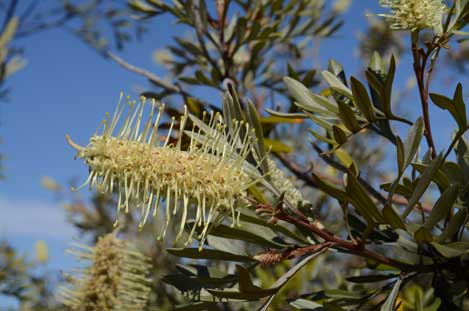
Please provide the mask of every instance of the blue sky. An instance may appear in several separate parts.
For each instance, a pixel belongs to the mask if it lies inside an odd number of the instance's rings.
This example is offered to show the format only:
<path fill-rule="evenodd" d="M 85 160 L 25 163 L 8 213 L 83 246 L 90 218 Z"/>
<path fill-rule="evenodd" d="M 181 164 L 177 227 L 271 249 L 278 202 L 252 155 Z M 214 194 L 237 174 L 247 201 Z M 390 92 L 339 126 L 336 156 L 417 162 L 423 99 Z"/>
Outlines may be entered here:
<path fill-rule="evenodd" d="M 0 104 L 0 136 L 3 142 L 0 146 L 0 152 L 6 157 L 4 161 L 6 180 L 0 182 L 0 238 L 5 238 L 21 251 L 32 252 L 36 240 L 45 240 L 49 246 L 51 259 L 47 267 L 52 271 L 68 268 L 74 264 L 71 258 L 64 256 L 63 252 L 69 242 L 78 236 L 71 226 L 66 223 L 65 214 L 51 193 L 40 186 L 42 176 L 50 176 L 60 183 L 65 185 L 74 177 L 84 180 L 87 171 L 81 162 L 73 160 L 74 152 L 66 143 L 64 137 L 67 132 L 78 142 L 85 144 L 106 112 L 113 111 L 120 91 L 137 96 L 136 89 L 149 89 L 145 78 L 137 76 L 102 58 L 94 51 L 81 43 L 75 38 L 60 30 L 51 30 L 17 43 L 25 47 L 28 65 L 8 81 L 11 91 L 9 102 Z M 321 43 L 321 62 L 325 67 L 328 57 L 333 58 L 343 64 L 349 74 L 358 72 L 358 61 L 355 54 L 357 32 L 366 25 L 365 8 L 377 11 L 376 0 L 355 0 L 346 17 L 346 24 L 334 38 L 325 40 Z M 152 54 L 156 48 L 163 48 L 174 28 L 168 26 L 167 20 L 156 20 L 142 42 L 131 43 L 121 55 L 130 62 L 151 70 L 158 74 L 163 72 L 152 62 Z M 432 109 L 436 137 L 449 137 L 453 124 L 448 124 L 446 113 Z M 452 94 L 456 83 L 445 85 L 436 80 L 436 88 L 447 94 Z M 405 104 L 411 107 L 419 105 L 416 96 L 409 96 Z M 397 70 L 408 67 L 408 60 L 404 57 Z M 397 75 L 406 79 L 410 71 L 406 69 Z"/>

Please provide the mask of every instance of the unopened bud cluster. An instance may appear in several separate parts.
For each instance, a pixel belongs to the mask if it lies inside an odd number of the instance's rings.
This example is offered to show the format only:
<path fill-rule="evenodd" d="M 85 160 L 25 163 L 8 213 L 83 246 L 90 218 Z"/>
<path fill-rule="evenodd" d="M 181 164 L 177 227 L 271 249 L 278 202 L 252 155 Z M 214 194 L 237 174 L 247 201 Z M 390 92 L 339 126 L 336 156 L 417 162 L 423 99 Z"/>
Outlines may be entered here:
<path fill-rule="evenodd" d="M 296 207 L 304 205 L 310 203 L 306 200 L 305 200 L 302 194 L 296 187 L 290 179 L 284 174 L 282 170 L 279 169 L 274 160 L 268 159 L 268 163 L 270 174 L 270 178 L 274 186 L 282 193 L 284 193 L 286 199 Z"/>

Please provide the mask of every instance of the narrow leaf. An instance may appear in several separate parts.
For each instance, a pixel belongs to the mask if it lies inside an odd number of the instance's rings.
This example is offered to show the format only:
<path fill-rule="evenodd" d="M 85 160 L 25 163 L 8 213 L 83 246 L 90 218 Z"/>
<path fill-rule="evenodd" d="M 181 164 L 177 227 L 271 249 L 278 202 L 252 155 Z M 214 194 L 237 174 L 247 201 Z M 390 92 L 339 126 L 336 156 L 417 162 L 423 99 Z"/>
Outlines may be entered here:
<path fill-rule="evenodd" d="M 436 224 L 447 216 L 451 210 L 458 196 L 459 191 L 459 187 L 456 185 L 452 185 L 444 191 L 440 197 L 435 203 L 429 216 L 425 221 L 424 225 L 427 229 L 431 230 Z"/>
<path fill-rule="evenodd" d="M 300 298 L 290 302 L 290 305 L 294 307 L 295 309 L 311 311 L 314 310 L 324 310 L 323 305 L 321 305 L 315 302 L 308 300 Z"/>
<path fill-rule="evenodd" d="M 268 229 L 261 226 L 257 226 L 255 233 L 253 230 L 248 229 L 246 224 L 242 225 L 239 227 L 232 227 L 225 225 L 221 224 L 216 226 L 211 230 L 210 234 L 215 236 L 240 240 L 259 245 L 266 247 L 274 248 L 279 249 L 286 247 L 287 245 L 277 242 L 272 239 L 269 239 L 269 235 L 273 232 L 268 228 L 269 232 L 264 232 Z"/>
<path fill-rule="evenodd" d="M 335 140 L 328 138 L 322 135 L 311 129 L 308 129 L 309 132 L 318 140 L 331 145 L 335 145 L 338 143 Z"/>
<path fill-rule="evenodd" d="M 387 223 L 391 225 L 394 229 L 401 229 L 405 230 L 405 225 L 403 221 L 394 209 L 390 204 L 387 204 L 383 209 L 383 216 Z"/>
<path fill-rule="evenodd" d="M 223 251 L 210 249 L 203 249 L 200 251 L 196 248 L 170 248 L 166 251 L 174 256 L 181 257 L 197 259 L 203 259 L 220 260 L 227 261 L 248 262 L 252 262 L 256 260 L 252 258 L 247 256 L 239 255 Z"/>
<path fill-rule="evenodd" d="M 242 293 L 262 293 L 266 296 L 275 292 L 276 292 L 276 289 L 272 289 L 266 290 L 254 285 L 251 278 L 248 270 L 243 267 L 239 265 L 235 265 L 238 273 L 239 279 L 239 291 Z"/>
<path fill-rule="evenodd" d="M 431 243 L 440 254 L 447 258 L 451 258 L 458 257 L 466 253 L 469 248 L 469 243 L 467 242 L 458 242 L 446 244 L 441 244 L 434 242 Z"/>
<path fill-rule="evenodd" d="M 434 158 L 430 164 L 424 171 L 420 177 L 416 185 L 413 193 L 409 200 L 408 206 L 401 217 L 405 220 L 424 193 L 427 189 L 434 176 L 437 172 L 442 163 L 443 159 L 443 154 L 440 153 L 436 158 Z"/>
<path fill-rule="evenodd" d="M 311 91 L 306 88 L 303 84 L 298 81 L 288 77 L 284 77 L 284 82 L 286 85 L 289 93 L 295 100 L 295 104 L 306 111 L 318 113 L 322 115 L 334 115 L 336 114 L 325 108 L 313 98 Z"/>
<path fill-rule="evenodd" d="M 384 85 L 383 93 L 384 97 L 383 110 L 385 114 L 389 116 L 392 115 L 391 108 L 392 84 L 393 85 L 394 78 L 396 66 L 396 62 L 394 56 L 392 56 L 390 62 L 390 64 Z"/>
<path fill-rule="evenodd" d="M 466 129 L 467 125 L 466 107 L 463 98 L 463 93 L 462 84 L 458 82 L 453 98 L 453 102 L 455 106 L 456 113 L 456 117 L 455 117 L 458 122 L 458 124 L 462 130 Z"/>
<path fill-rule="evenodd" d="M 395 302 L 399 293 L 400 286 L 402 281 L 400 278 L 399 280 L 395 282 L 394 286 L 385 302 L 381 308 L 380 311 L 394 311 L 394 308 Z"/>
<path fill-rule="evenodd" d="M 248 101 L 247 117 L 250 125 L 254 129 L 257 140 L 255 144 L 255 148 L 258 158 L 261 162 L 261 167 L 263 174 L 267 174 L 269 170 L 266 157 L 266 150 L 264 142 L 264 137 L 263 132 L 260 121 L 258 116 L 257 111 L 254 105 L 251 101 Z"/>
<path fill-rule="evenodd" d="M 392 278 L 399 277 L 399 275 L 397 274 L 379 274 L 377 275 L 369 275 L 359 276 L 349 277 L 345 279 L 348 281 L 354 283 L 367 283 L 378 282 Z"/>
<path fill-rule="evenodd" d="M 460 129 L 465 129 L 467 121 L 466 116 L 465 105 L 462 96 L 462 87 L 459 83 L 455 91 L 453 99 L 451 99 L 443 95 L 432 93 L 430 95 L 431 100 L 432 98 L 433 103 L 442 109 L 448 110 L 457 123 Z"/>
<path fill-rule="evenodd" d="M 404 145 L 404 165 L 403 170 L 405 170 L 410 164 L 414 158 L 417 152 L 421 142 L 424 132 L 424 123 L 422 118 L 418 118 L 412 126 L 409 131 L 405 140 Z"/>
<path fill-rule="evenodd" d="M 351 199 L 352 204 L 361 215 L 366 219 L 369 224 L 376 223 L 380 223 L 384 221 L 383 216 L 375 204 L 361 184 L 357 181 L 356 177 L 352 174 L 348 173 L 346 176 L 346 191 Z"/>
<path fill-rule="evenodd" d="M 398 167 L 399 177 L 402 176 L 403 173 L 405 169 L 405 149 L 404 144 L 399 136 L 396 136 L 396 143 L 397 157 Z"/>
<path fill-rule="evenodd" d="M 372 104 L 365 87 L 362 83 L 355 78 L 351 76 L 351 86 L 355 104 L 360 111 L 365 117 L 368 121 L 373 122 L 376 118 L 374 113 Z"/>
<path fill-rule="evenodd" d="M 458 233 L 460 229 L 464 226 L 467 220 L 467 213 L 466 209 L 461 209 L 453 216 L 446 227 L 442 233 L 437 239 L 440 242 L 442 242 L 453 237 L 454 235 Z"/>
<path fill-rule="evenodd" d="M 295 124 L 302 123 L 303 119 L 307 117 L 305 114 L 290 114 L 289 116 L 285 117 L 277 116 L 261 117 L 259 118 L 260 122 L 262 125 L 269 124 L 275 124 L 284 123 Z M 305 116 L 300 118 L 298 117 L 292 117 L 296 115 L 302 115 Z"/>
<path fill-rule="evenodd" d="M 360 127 L 356 118 L 355 114 L 351 108 L 346 104 L 342 102 L 339 102 L 339 116 L 341 120 L 347 129 L 354 133 L 358 132 L 360 129 Z"/>
<path fill-rule="evenodd" d="M 415 230 L 414 236 L 413 234 L 415 240 L 418 242 L 424 242 L 429 243 L 433 241 L 433 236 L 429 230 L 425 227 L 421 226 L 416 232 Z"/>
<path fill-rule="evenodd" d="M 303 113 L 292 113 L 282 112 L 274 110 L 267 108 L 264 110 L 273 116 L 281 118 L 288 119 L 299 120 L 294 123 L 300 123 L 301 121 L 301 119 L 303 119 L 307 118 L 307 115 Z"/>
<path fill-rule="evenodd" d="M 432 179 L 432 181 L 436 183 L 437 184 L 439 188 L 444 189 L 448 188 L 450 185 L 449 179 L 448 178 L 445 174 L 442 169 L 438 169 L 436 173 L 434 175 Z M 412 167 L 419 172 L 422 173 L 428 168 L 429 164 L 417 163 L 411 163 Z"/>
<path fill-rule="evenodd" d="M 313 172 L 312 177 L 313 180 L 319 188 L 327 194 L 335 198 L 340 201 L 345 202 L 350 200 L 348 194 L 344 191 L 327 182 L 320 177 L 316 175 Z"/>
<path fill-rule="evenodd" d="M 323 77 L 328 83 L 333 90 L 349 98 L 349 99 L 353 99 L 353 95 L 351 91 L 345 85 L 340 79 L 330 72 L 328 71 L 323 71 L 322 74 Z"/>
<path fill-rule="evenodd" d="M 3 32 L 0 36 L 0 48 L 5 48 L 8 43 L 12 40 L 17 30 L 19 23 L 20 22 L 18 17 L 14 17 L 10 19 Z"/>
<path fill-rule="evenodd" d="M 336 142 L 340 145 L 341 145 L 347 142 L 347 136 L 344 130 L 339 127 L 340 126 L 334 125 L 333 125 L 332 129 L 334 138 Z"/>
<path fill-rule="evenodd" d="M 293 148 L 287 145 L 279 140 L 275 140 L 266 138 L 264 139 L 263 139 L 265 146 L 265 147 L 269 148 L 272 152 L 277 153 L 290 153 L 294 151 Z"/>
<path fill-rule="evenodd" d="M 276 232 L 277 232 L 281 233 L 290 238 L 293 239 L 302 244 L 307 243 L 309 243 L 306 239 L 299 235 L 291 231 L 287 228 L 283 226 L 278 223 L 274 224 L 266 221 L 260 218 L 255 214 L 252 215 L 248 214 L 252 211 L 248 210 L 247 210 L 240 213 L 240 220 L 263 226 L 268 227 Z"/>
<path fill-rule="evenodd" d="M 279 290 L 299 271 L 307 264 L 313 259 L 321 254 L 327 250 L 328 249 L 324 249 L 320 251 L 312 254 L 306 257 L 300 261 L 284 274 L 273 284 L 271 288 L 276 288 Z M 274 298 L 274 295 L 268 299 L 266 303 L 258 310 L 260 311 L 267 311 Z"/>

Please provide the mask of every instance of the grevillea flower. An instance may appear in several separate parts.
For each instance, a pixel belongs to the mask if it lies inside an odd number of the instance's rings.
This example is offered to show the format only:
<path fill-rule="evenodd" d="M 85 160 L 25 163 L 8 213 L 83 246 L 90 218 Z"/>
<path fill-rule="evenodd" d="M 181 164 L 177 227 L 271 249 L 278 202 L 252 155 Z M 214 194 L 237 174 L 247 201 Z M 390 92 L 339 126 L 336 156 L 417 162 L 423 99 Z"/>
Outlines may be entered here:
<path fill-rule="evenodd" d="M 148 259 L 134 248 L 130 243 L 117 239 L 116 234 L 112 233 L 99 239 L 94 247 L 82 246 L 69 251 L 81 260 L 90 263 L 87 267 L 81 269 L 77 275 L 68 275 L 69 286 L 61 287 L 58 294 L 61 301 L 73 311 L 92 310 L 109 311 L 113 310 L 138 311 L 143 310 L 150 293 L 150 281 L 147 277 L 150 270 Z"/>
<path fill-rule="evenodd" d="M 401 30 L 410 30 L 412 31 L 424 29 L 432 29 L 439 35 L 442 31 L 442 19 L 446 9 L 446 5 L 440 0 L 380 0 L 379 2 L 382 7 L 390 8 L 392 14 L 378 14 L 388 19 L 391 23 L 391 28 Z"/>
<path fill-rule="evenodd" d="M 104 121 L 104 128 L 101 134 L 95 134 L 85 148 L 76 144 L 67 136 L 70 145 L 78 151 L 77 156 L 85 161 L 90 170 L 89 177 L 84 184 L 105 193 L 118 192 L 118 211 L 128 212 L 134 208 L 140 209 L 142 217 L 140 227 L 144 225 L 151 213 L 155 216 L 160 209 L 159 205 L 161 200 L 165 200 L 165 223 L 158 238 L 164 238 L 171 218 L 175 215 L 180 214 L 180 226 L 176 240 L 181 237 L 190 212 L 195 213 L 195 221 L 186 241 L 186 245 L 192 241 L 192 237 L 198 226 L 202 228 L 199 233 L 202 246 L 210 225 L 221 221 L 226 214 L 231 214 L 234 226 L 238 215 L 235 207 L 245 195 L 247 188 L 257 181 L 247 171 L 252 171 L 252 165 L 247 170 L 245 160 L 249 153 L 253 142 L 253 134 L 246 123 L 234 121 L 232 130 L 227 129 L 220 114 L 211 114 L 207 124 L 190 115 L 194 125 L 192 131 L 184 131 L 187 118 L 187 112 L 181 117 L 177 142 L 173 144 L 169 144 L 175 121 L 173 117 L 169 130 L 164 139 L 157 134 L 164 106 L 152 101 L 146 122 L 142 122 L 146 102 L 143 98 L 139 103 L 127 101 L 129 108 L 121 127 L 117 131 L 117 125 L 126 107 L 120 101 L 112 120 Z M 181 150 L 181 138 L 183 133 L 190 135 L 190 142 L 186 150 Z"/>

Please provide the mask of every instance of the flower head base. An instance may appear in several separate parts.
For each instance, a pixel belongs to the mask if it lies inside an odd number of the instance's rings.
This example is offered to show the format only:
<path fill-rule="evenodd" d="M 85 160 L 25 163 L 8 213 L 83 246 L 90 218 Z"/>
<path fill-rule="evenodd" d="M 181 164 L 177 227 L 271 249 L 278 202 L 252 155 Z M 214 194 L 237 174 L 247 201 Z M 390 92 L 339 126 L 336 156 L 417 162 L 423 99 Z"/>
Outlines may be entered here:
<path fill-rule="evenodd" d="M 440 0 L 380 0 L 379 2 L 381 6 L 391 9 L 392 14 L 378 14 L 388 19 L 391 23 L 391 28 L 399 30 L 409 30 L 413 31 L 425 29 L 433 29 L 439 35 L 442 31 L 442 21 L 446 8 L 445 4 Z"/>
<path fill-rule="evenodd" d="M 130 244 L 117 238 L 114 232 L 99 239 L 94 247 L 80 246 L 76 249 L 68 251 L 80 259 L 90 263 L 88 267 L 84 268 L 78 276 L 68 276 L 71 287 L 62 287 L 59 292 L 59 299 L 73 311 L 94 310 L 109 311 L 113 310 L 138 311 L 144 309 L 150 293 L 148 274 L 150 269 L 147 258 L 140 253 Z"/>
<path fill-rule="evenodd" d="M 253 139 L 246 123 L 234 122 L 234 129 L 228 132 L 220 114 L 211 114 L 208 125 L 196 118 L 191 116 L 194 126 L 193 130 L 185 133 L 191 137 L 187 150 L 181 150 L 181 140 L 187 118 L 187 112 L 180 118 L 179 136 L 175 144 L 169 143 L 175 121 L 173 117 L 167 136 L 160 142 L 162 137 L 158 136 L 158 129 L 164 106 L 152 101 L 147 121 L 141 125 L 145 104 L 144 98 L 140 103 L 128 102 L 129 110 L 121 128 L 116 132 L 117 124 L 125 109 L 120 103 L 111 121 L 105 122 L 103 133 L 94 135 L 87 147 L 78 146 L 68 138 L 69 142 L 78 152 L 77 156 L 83 159 L 90 169 L 89 177 L 85 183 L 105 193 L 118 192 L 118 210 L 127 212 L 134 207 L 139 208 L 142 216 L 140 226 L 144 225 L 151 212 L 155 217 L 159 209 L 160 200 L 164 199 L 166 204 L 165 215 L 165 223 L 158 238 L 164 238 L 171 218 L 180 211 L 180 226 L 176 240 L 182 236 L 189 212 L 189 207 L 195 207 L 195 220 L 186 243 L 190 243 L 197 227 L 202 227 L 199 237 L 202 245 L 211 224 L 220 222 L 227 213 L 231 214 L 234 226 L 237 216 L 234 205 L 244 196 L 246 191 L 255 181 L 246 170 L 244 163 L 250 151 Z"/>

